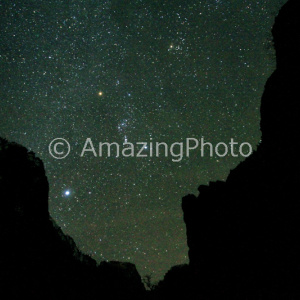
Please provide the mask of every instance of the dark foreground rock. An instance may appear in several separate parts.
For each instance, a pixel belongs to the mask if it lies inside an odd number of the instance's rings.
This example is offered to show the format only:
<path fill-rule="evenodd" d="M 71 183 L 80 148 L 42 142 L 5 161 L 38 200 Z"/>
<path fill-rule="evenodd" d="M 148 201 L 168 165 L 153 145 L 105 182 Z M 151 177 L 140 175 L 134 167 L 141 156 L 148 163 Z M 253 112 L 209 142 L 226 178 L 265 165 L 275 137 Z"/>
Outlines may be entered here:
<path fill-rule="evenodd" d="M 42 161 L 22 146 L 0 139 L 0 199 L 1 203 L 0 218 L 0 238 L 1 242 L 0 255 L 0 299 L 144 299 L 145 289 L 142 283 L 141 278 L 133 264 L 117 262 L 104 262 L 99 265 L 91 258 L 78 250 L 72 238 L 64 234 L 51 218 L 48 211 L 48 183 Z"/>
<path fill-rule="evenodd" d="M 300 23 L 300 1 L 290 0 L 280 11 L 272 31 L 277 59 L 277 69 L 266 83 L 261 106 L 261 120 L 262 142 L 251 156 L 231 171 L 226 182 L 213 182 L 206 186 L 199 186 L 199 196 L 189 195 L 183 198 L 182 205 L 187 230 L 190 264 L 195 294 L 201 294 L 209 299 L 217 298 L 222 299 L 300 299 L 300 204 L 298 190 L 300 184 L 299 129 L 300 101 L 299 97 L 300 67 L 299 59 Z"/>
<path fill-rule="evenodd" d="M 290 0 L 280 11 L 272 31 L 278 67 L 266 83 L 261 105 L 261 121 L 262 141 L 255 152 L 232 171 L 225 182 L 212 182 L 207 186 L 199 186 L 199 196 L 189 195 L 183 198 L 182 205 L 187 231 L 187 238 L 189 249 L 189 265 L 173 267 L 153 291 L 156 299 L 168 299 L 177 297 L 187 299 L 300 299 L 300 202 L 298 192 L 300 184 L 300 160 L 298 152 L 300 148 L 299 129 L 300 101 L 299 97 L 300 67 L 299 53 L 300 29 L 300 0 Z"/>

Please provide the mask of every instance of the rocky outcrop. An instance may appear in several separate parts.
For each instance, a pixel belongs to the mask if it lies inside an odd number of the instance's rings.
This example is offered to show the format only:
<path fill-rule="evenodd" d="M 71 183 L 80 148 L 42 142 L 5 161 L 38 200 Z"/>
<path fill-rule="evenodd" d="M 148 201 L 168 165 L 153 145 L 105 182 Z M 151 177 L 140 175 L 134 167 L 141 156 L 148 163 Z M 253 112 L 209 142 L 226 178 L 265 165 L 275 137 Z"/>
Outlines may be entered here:
<path fill-rule="evenodd" d="M 190 265 L 195 287 L 210 298 L 219 297 L 219 298 L 244 299 L 252 295 L 254 299 L 264 298 L 279 299 L 298 298 L 300 293 L 299 283 L 300 277 L 300 203 L 297 190 L 300 185 L 299 166 L 300 168 L 298 129 L 299 125 L 300 105 L 298 94 L 300 78 L 299 52 L 300 26 L 300 1 L 290 0 L 281 10 L 275 22 L 273 32 L 277 61 L 277 69 L 266 83 L 261 106 L 261 120 L 262 142 L 251 156 L 231 171 L 226 182 L 215 182 L 205 186 L 199 186 L 199 196 L 189 195 L 183 198 L 182 205 L 187 231 Z"/>
<path fill-rule="evenodd" d="M 93 259 L 79 251 L 72 238 L 64 234 L 51 218 L 48 211 L 48 183 L 42 161 L 24 147 L 0 138 L 0 238 L 1 242 L 0 253 L 0 299 L 102 299 L 104 294 L 106 299 L 142 299 L 146 293 L 140 277 L 134 265 L 126 263 L 110 262 L 104 262 L 99 265 Z"/>

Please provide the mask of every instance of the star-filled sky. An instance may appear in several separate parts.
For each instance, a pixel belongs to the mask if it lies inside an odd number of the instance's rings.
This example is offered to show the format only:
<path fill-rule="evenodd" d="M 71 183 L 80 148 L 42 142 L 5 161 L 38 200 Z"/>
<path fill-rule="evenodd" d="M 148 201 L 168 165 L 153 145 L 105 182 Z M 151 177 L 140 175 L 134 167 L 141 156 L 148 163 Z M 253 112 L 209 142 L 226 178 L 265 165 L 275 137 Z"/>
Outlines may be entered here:
<path fill-rule="evenodd" d="M 65 233 L 73 237 L 80 249 L 97 260 L 117 260 L 135 263 L 141 275 L 151 274 L 155 280 L 161 279 L 170 266 L 188 262 L 188 251 L 180 198 L 189 193 L 197 193 L 197 186 L 216 180 L 225 180 L 229 173 L 244 157 L 227 156 L 222 158 L 205 156 L 201 158 L 198 151 L 176 163 L 170 157 L 95 157 L 91 151 L 79 156 L 87 138 L 91 138 L 96 149 L 99 142 L 164 142 L 168 144 L 183 141 L 187 138 L 205 139 L 213 144 L 224 142 L 228 144 L 231 138 L 240 143 L 249 142 L 255 149 L 260 139 L 259 120 L 260 99 L 265 82 L 275 68 L 274 52 L 272 48 L 271 26 L 284 0 L 263 1 L 233 0 L 184 1 L 122 0 L 103 1 L 83 0 L 16 1 L 4 0 L 0 2 L 0 81 L 0 136 L 22 144 L 35 152 L 44 162 L 50 186 L 49 210 L 51 215 Z M 66 159 L 56 160 L 48 153 L 48 145 L 55 138 L 65 138 L 70 143 L 71 151 Z"/>

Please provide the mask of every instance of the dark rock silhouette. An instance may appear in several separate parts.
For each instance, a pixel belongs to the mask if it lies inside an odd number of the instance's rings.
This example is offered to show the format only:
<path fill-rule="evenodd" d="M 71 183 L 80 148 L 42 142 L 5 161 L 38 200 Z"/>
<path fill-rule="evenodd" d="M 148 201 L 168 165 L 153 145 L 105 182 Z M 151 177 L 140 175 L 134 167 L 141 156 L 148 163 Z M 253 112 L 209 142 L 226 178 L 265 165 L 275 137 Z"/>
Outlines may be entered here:
<path fill-rule="evenodd" d="M 102 262 L 98 267 L 94 260 L 88 256 L 81 253 L 76 246 L 72 238 L 64 234 L 51 218 L 48 212 L 48 183 L 42 161 L 25 148 L 17 144 L 8 142 L 0 137 L 0 198 L 1 202 L 0 219 L 0 238 L 1 242 L 0 259 L 0 299 L 7 299 L 142 299 L 145 293 L 145 289 L 142 283 L 141 278 L 133 264 L 116 262 Z"/>
<path fill-rule="evenodd" d="M 300 160 L 298 152 L 300 148 L 298 129 L 300 110 L 300 103 L 298 98 L 300 77 L 299 49 L 300 31 L 300 1 L 290 0 L 280 11 L 272 30 L 277 60 L 277 69 L 266 83 L 261 106 L 261 121 L 262 141 L 255 152 L 247 159 L 231 171 L 226 182 L 215 182 L 199 187 L 199 196 L 189 195 L 183 198 L 182 205 L 187 231 L 190 265 L 194 288 L 193 295 L 201 295 L 211 299 L 300 299 L 300 203 L 298 193 L 300 182 L 299 170 Z"/>
<path fill-rule="evenodd" d="M 277 62 L 276 70 L 266 83 L 261 106 L 261 121 L 262 141 L 255 152 L 232 171 L 225 182 L 212 182 L 207 186 L 199 186 L 199 196 L 189 195 L 181 199 L 187 231 L 190 265 L 171 269 L 155 289 L 155 298 L 168 300 L 171 296 L 191 299 L 300 299 L 300 203 L 298 194 L 300 161 L 299 155 L 300 143 L 298 136 L 300 105 L 298 96 L 300 77 L 299 45 L 300 35 L 300 1 L 290 0 L 283 7 L 277 17 L 272 31 L 274 38 Z"/>

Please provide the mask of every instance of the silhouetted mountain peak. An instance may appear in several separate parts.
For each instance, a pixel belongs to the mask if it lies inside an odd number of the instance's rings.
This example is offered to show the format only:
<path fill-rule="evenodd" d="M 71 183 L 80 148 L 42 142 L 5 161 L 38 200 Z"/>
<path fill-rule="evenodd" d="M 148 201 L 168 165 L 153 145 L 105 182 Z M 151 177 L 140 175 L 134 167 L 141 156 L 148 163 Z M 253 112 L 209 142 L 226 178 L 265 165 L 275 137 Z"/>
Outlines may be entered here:
<path fill-rule="evenodd" d="M 300 34 L 299 1 L 290 0 L 280 11 L 272 31 L 274 36 L 277 60 L 277 69 L 267 81 L 262 99 L 261 114 L 262 141 L 252 155 L 230 172 L 226 182 L 212 182 L 207 186 L 199 186 L 199 196 L 189 195 L 183 198 L 182 205 L 187 230 L 190 264 L 190 271 L 193 275 L 195 294 L 205 294 L 209 298 L 249 299 L 249 295 L 255 299 L 286 299 L 290 297 L 299 298 L 300 262 L 299 256 L 300 248 L 299 238 L 300 234 L 300 205 L 297 197 L 300 180 L 298 172 L 300 165 L 298 150 L 300 146 L 298 135 L 300 107 L 297 95 L 300 77 L 298 56 L 300 52 L 299 42 Z M 200 291 L 196 288 L 201 285 Z"/>
<path fill-rule="evenodd" d="M 8 143 L 8 141 L 0 138 L 0 159 L 1 163 L 0 176 L 1 206 L 2 205 L 1 213 L 3 217 L 7 217 L 16 212 L 21 216 L 21 215 L 32 221 L 39 219 L 39 220 L 48 218 L 48 194 L 49 188 L 43 164 L 41 160 L 35 156 L 34 152 L 30 152 L 24 147 L 15 143 Z"/>
<path fill-rule="evenodd" d="M 0 292 L 1 298 L 18 299 L 28 298 L 33 299 L 99 299 L 99 294 L 105 294 L 107 299 L 140 299 L 145 291 L 141 278 L 133 264 L 116 262 L 103 262 L 98 267 L 95 260 L 80 251 L 71 237 L 64 234 L 60 228 L 49 215 L 48 208 L 48 193 L 49 189 L 44 167 L 42 161 L 24 147 L 0 138 L 0 197 L 1 201 L 0 220 L 0 238 L 3 246 L 0 251 L 0 277 L 1 287 Z"/>
<path fill-rule="evenodd" d="M 289 73 L 300 69 L 299 53 L 297 45 L 299 41 L 299 22 L 300 2 L 297 0 L 290 0 L 281 8 L 280 12 L 276 18 L 273 28 L 272 32 L 274 40 L 274 44 L 276 52 L 277 68 L 281 70 L 287 70 Z"/>

